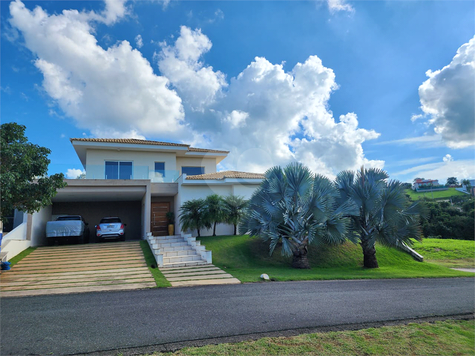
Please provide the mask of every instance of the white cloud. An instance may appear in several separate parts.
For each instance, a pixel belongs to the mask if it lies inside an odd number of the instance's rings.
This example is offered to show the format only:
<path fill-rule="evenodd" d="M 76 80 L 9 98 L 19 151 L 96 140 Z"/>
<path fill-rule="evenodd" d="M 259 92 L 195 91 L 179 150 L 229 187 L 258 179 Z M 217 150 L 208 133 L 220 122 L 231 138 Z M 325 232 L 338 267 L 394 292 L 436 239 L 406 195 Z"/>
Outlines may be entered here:
<path fill-rule="evenodd" d="M 325 67 L 317 56 L 311 56 L 303 63 L 297 63 L 291 71 L 285 72 L 282 64 L 272 64 L 267 59 L 258 57 L 236 77 L 226 83 L 220 73 L 198 61 L 211 47 L 211 41 L 198 30 L 193 31 L 183 26 L 180 35 L 174 46 L 166 45 L 158 63 L 160 69 L 177 89 L 184 101 L 195 109 L 187 111 L 187 121 L 195 133 L 194 144 L 229 149 L 231 153 L 221 168 L 255 171 L 264 171 L 275 164 L 284 165 L 295 160 L 302 161 L 314 170 L 332 176 L 342 169 L 356 169 L 362 165 L 382 167 L 383 161 L 370 161 L 365 158 L 361 144 L 379 136 L 375 131 L 358 128 L 357 114 L 351 113 L 341 116 L 337 123 L 328 109 L 328 101 L 332 92 L 338 88 L 333 71 Z M 207 68 L 207 76 L 216 79 L 212 87 L 203 87 L 203 80 L 199 80 L 203 68 Z M 172 59 L 173 64 L 179 63 L 185 69 L 172 71 L 164 67 L 164 61 Z M 185 83 L 182 73 L 187 73 Z M 201 110 L 196 110 L 197 103 Z M 201 100 L 194 96 L 199 94 Z"/>
<path fill-rule="evenodd" d="M 329 8 L 331 12 L 343 11 L 354 12 L 354 8 L 351 5 L 347 4 L 345 0 L 327 0 L 327 3 Z"/>
<path fill-rule="evenodd" d="M 327 106 L 331 93 L 338 88 L 333 70 L 324 66 L 318 56 L 311 56 L 302 63 L 297 63 L 290 71 L 285 71 L 282 64 L 273 64 L 265 58 L 257 57 L 237 76 L 227 81 L 225 75 L 205 63 L 203 57 L 213 47 L 210 39 L 199 30 L 182 27 L 178 38 L 171 44 L 162 43 L 160 52 L 156 56 L 161 76 L 154 74 L 149 62 L 125 40 L 105 49 L 99 46 L 94 35 L 93 22 L 112 23 L 128 13 L 121 2 L 108 2 L 105 11 L 99 14 L 69 10 L 56 15 L 49 15 L 40 8 L 30 11 L 18 0 L 10 4 L 11 24 L 22 33 L 26 46 L 36 57 L 35 64 L 44 76 L 43 88 L 67 116 L 74 118 L 78 127 L 89 130 L 93 136 L 153 138 L 181 141 L 206 147 L 228 149 L 231 153 L 222 168 L 262 172 L 274 165 L 284 165 L 295 160 L 303 162 L 317 172 L 331 176 L 343 169 L 358 169 L 361 165 L 383 167 L 384 161 L 368 160 L 364 155 L 362 143 L 380 136 L 375 131 L 359 128 L 357 115 L 353 113 L 342 115 L 336 120 Z"/>
<path fill-rule="evenodd" d="M 454 160 L 450 154 L 447 154 L 447 155 L 443 157 L 443 162 L 450 162 Z"/>
<path fill-rule="evenodd" d="M 143 47 L 143 40 L 141 35 L 140 34 L 135 37 L 135 39 L 137 48 L 139 48 L 139 49 Z"/>
<path fill-rule="evenodd" d="M 249 116 L 249 114 L 245 112 L 237 110 L 233 110 L 229 115 L 224 118 L 224 121 L 229 122 L 232 128 L 237 128 L 241 126 L 244 126 L 246 120 Z"/>
<path fill-rule="evenodd" d="M 85 174 L 85 172 L 84 170 L 76 169 L 67 169 L 66 173 L 65 175 L 67 179 L 77 179 L 81 174 Z"/>
<path fill-rule="evenodd" d="M 390 176 L 406 181 L 411 181 L 417 177 L 424 177 L 428 179 L 438 179 L 441 184 L 445 183 L 448 177 L 456 176 L 460 182 L 463 179 L 471 178 L 475 177 L 475 166 L 472 160 L 445 160 L 442 162 L 432 163 L 413 167 L 396 173 Z"/>
<path fill-rule="evenodd" d="M 73 10 L 64 10 L 61 14 L 49 15 L 38 6 L 32 11 L 28 10 L 20 0 L 10 3 L 11 25 L 21 31 L 25 41 L 25 45 L 37 57 L 34 63 L 44 76 L 43 87 L 47 94 L 52 97 L 67 116 L 74 118 L 78 126 L 90 130 L 95 136 L 112 131 L 147 133 L 151 135 L 163 135 L 170 139 L 185 138 L 183 127 L 184 114 L 180 97 L 172 90 L 168 88 L 169 83 L 167 78 L 155 75 L 148 61 L 125 40 L 105 50 L 97 44 L 91 22 L 98 21 L 110 24 L 126 14 L 122 1 L 106 1 L 106 9 L 100 14 L 80 12 Z"/>
<path fill-rule="evenodd" d="M 409 145 L 415 148 L 428 148 L 445 147 L 445 144 L 440 135 L 427 135 L 421 136 L 414 137 L 395 140 L 386 141 L 378 142 L 374 143 L 374 145 Z"/>
<path fill-rule="evenodd" d="M 201 111 L 207 106 L 214 102 L 216 98 L 226 85 L 225 75 L 219 71 L 214 72 L 212 66 L 206 66 L 199 59 L 212 48 L 212 44 L 208 37 L 201 33 L 199 29 L 193 31 L 187 27 L 181 26 L 180 35 L 173 46 L 162 44 L 162 51 L 156 55 L 160 72 L 168 78 L 176 88 L 181 97 L 191 110 L 196 111 Z"/>
<path fill-rule="evenodd" d="M 453 148 L 461 148 L 475 145 L 475 37 L 460 47 L 450 64 L 439 70 L 433 71 L 427 71 L 428 79 L 419 88 L 419 93 L 421 104 L 421 108 L 425 115 L 429 116 L 428 123 L 433 126 L 436 133 L 440 134 L 447 146 Z"/>
<path fill-rule="evenodd" d="M 390 164 L 387 164 L 386 167 L 404 166 L 408 166 L 418 164 L 429 162 L 438 159 L 438 157 L 432 156 L 430 157 L 423 157 L 405 160 L 397 161 Z"/>

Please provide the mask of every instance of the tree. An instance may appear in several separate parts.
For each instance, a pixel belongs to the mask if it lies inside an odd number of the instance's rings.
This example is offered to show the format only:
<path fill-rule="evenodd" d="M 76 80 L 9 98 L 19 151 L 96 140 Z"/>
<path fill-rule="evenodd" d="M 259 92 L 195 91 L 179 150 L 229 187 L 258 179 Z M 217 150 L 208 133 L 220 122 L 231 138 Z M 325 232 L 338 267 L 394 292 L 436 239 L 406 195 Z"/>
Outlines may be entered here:
<path fill-rule="evenodd" d="M 282 244 L 281 254 L 285 256 L 293 256 L 292 267 L 297 268 L 310 268 L 307 256 L 309 244 L 318 245 L 324 243 L 340 243 L 344 241 L 349 221 L 345 216 L 352 212 L 349 205 L 346 201 L 341 205 L 337 205 L 335 200 L 338 196 L 338 192 L 327 178 L 320 175 L 315 175 L 306 167 L 299 163 L 292 163 L 285 168 L 277 167 L 272 168 L 265 173 L 265 178 L 250 200 L 245 215 L 240 224 L 240 232 L 258 236 L 266 241 L 270 241 L 269 250 L 271 256 L 277 245 Z"/>
<path fill-rule="evenodd" d="M 447 181 L 446 184 L 449 185 L 457 185 L 459 184 L 457 178 L 455 177 L 449 177 L 448 179 L 447 177 Z"/>
<path fill-rule="evenodd" d="M 63 174 L 55 174 L 51 176 L 47 177 L 48 166 L 50 161 L 47 157 L 51 152 L 49 149 L 29 142 L 25 135 L 26 127 L 15 123 L 6 123 L 1 125 L 1 131 L 0 146 L 1 150 L 0 167 L 1 201 L 1 218 L 4 223 L 8 220 L 6 218 L 12 210 L 17 209 L 24 212 L 31 213 L 38 211 L 43 207 L 52 204 L 52 198 L 56 195 L 57 190 L 66 186 Z"/>
<path fill-rule="evenodd" d="M 234 226 L 234 235 L 238 234 L 237 233 L 237 226 L 244 214 L 244 212 L 247 202 L 242 196 L 230 195 L 223 199 L 223 205 L 225 216 L 225 222 Z"/>
<path fill-rule="evenodd" d="M 213 225 L 213 235 L 211 236 L 216 236 L 216 227 L 217 223 L 225 222 L 224 206 L 222 198 L 218 194 L 214 194 L 206 197 L 205 202 L 206 216 L 206 220 L 207 218 L 209 224 Z"/>
<path fill-rule="evenodd" d="M 464 179 L 463 181 L 462 179 L 462 184 L 464 185 L 467 192 L 471 194 L 471 190 L 472 188 L 470 180 L 466 179 Z"/>
<path fill-rule="evenodd" d="M 420 215 L 425 216 L 425 211 L 419 202 L 412 203 L 404 193 L 404 184 L 398 181 L 387 181 L 387 173 L 379 169 L 362 169 L 358 172 L 346 171 L 339 173 L 336 179 L 336 185 L 340 193 L 339 202 L 347 201 L 357 206 L 357 214 L 351 215 L 351 233 L 349 237 L 354 243 L 359 242 L 362 248 L 364 256 L 364 267 L 371 268 L 378 268 L 375 245 L 376 240 L 387 245 L 396 246 L 400 243 L 412 244 L 411 239 L 421 239 L 421 231 L 419 220 Z"/>
<path fill-rule="evenodd" d="M 200 238 L 200 228 L 210 228 L 211 226 L 207 220 L 206 216 L 205 203 L 204 199 L 193 199 L 195 200 L 190 200 L 183 203 L 180 209 L 180 221 L 183 230 L 197 230 L 198 236 Z"/>

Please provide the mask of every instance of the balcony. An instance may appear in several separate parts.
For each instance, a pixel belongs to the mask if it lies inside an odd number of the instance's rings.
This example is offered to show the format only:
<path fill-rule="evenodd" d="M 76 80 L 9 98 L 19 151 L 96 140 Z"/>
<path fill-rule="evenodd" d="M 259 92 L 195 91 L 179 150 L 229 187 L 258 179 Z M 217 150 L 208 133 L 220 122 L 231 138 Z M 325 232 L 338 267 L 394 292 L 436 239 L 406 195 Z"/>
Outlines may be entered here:
<path fill-rule="evenodd" d="M 86 172 L 85 179 L 124 179 L 128 180 L 133 179 L 147 179 L 154 183 L 172 183 L 176 181 L 180 175 L 178 171 L 174 170 L 166 170 L 158 172 L 153 171 L 150 166 L 137 166 L 125 161 L 126 164 L 120 164 L 123 162 L 117 162 L 117 165 L 86 165 Z"/>

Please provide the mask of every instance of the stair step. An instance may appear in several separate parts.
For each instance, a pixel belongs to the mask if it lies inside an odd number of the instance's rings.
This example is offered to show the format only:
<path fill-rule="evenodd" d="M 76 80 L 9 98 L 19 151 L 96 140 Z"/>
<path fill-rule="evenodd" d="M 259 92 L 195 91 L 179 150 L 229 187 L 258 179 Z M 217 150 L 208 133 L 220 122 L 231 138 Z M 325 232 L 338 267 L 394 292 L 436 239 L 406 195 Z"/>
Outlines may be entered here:
<path fill-rule="evenodd" d="M 164 268 L 185 267 L 192 267 L 204 265 L 208 265 L 209 264 L 205 261 L 201 260 L 200 261 L 182 262 L 164 263 Z"/>
<path fill-rule="evenodd" d="M 186 246 L 188 246 L 189 245 L 185 242 L 174 242 L 176 243 L 171 243 L 155 244 L 151 245 L 155 248 L 173 247 Z"/>
<path fill-rule="evenodd" d="M 175 241 L 185 241 L 184 239 L 180 237 L 175 237 L 177 238 L 160 239 L 155 240 L 155 242 L 159 243 Z"/>
<path fill-rule="evenodd" d="M 169 251 L 160 251 L 162 255 L 163 253 L 164 258 L 166 257 L 170 257 L 188 255 L 196 255 L 196 253 L 195 251 L 190 249 L 190 250 Z"/>
<path fill-rule="evenodd" d="M 205 275 L 187 276 L 167 277 L 165 278 L 170 282 L 198 280 L 209 280 L 222 279 L 226 279 L 233 278 L 232 276 L 226 273 L 222 274 L 217 274 Z"/>
<path fill-rule="evenodd" d="M 225 279 L 219 279 L 205 280 L 201 280 L 183 281 L 171 282 L 172 286 L 173 287 L 183 286 L 181 287 L 189 286 L 210 285 L 235 284 L 239 284 L 241 283 L 238 279 L 234 278 L 229 278 Z"/>
<path fill-rule="evenodd" d="M 186 246 L 168 247 L 163 247 L 159 249 L 164 252 L 179 251 L 193 250 L 192 246 L 186 245 Z"/>
<path fill-rule="evenodd" d="M 181 262 L 185 262 L 183 263 L 194 261 L 201 260 L 201 256 L 199 256 L 195 254 L 196 255 L 185 255 L 169 257 L 163 257 L 163 260 L 164 264 L 166 263 Z"/>

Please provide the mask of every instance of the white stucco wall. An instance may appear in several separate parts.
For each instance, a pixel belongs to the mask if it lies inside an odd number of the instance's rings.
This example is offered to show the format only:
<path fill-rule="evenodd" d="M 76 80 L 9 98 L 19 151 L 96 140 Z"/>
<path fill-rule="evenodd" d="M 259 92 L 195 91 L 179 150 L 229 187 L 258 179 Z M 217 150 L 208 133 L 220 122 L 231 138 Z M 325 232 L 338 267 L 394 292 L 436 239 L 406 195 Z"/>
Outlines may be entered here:
<path fill-rule="evenodd" d="M 237 184 L 233 185 L 233 194 L 238 196 L 242 196 L 246 199 L 250 199 L 255 190 L 259 187 L 260 184 L 252 184 L 246 185 Z"/>
<path fill-rule="evenodd" d="M 245 184 L 247 185 L 239 184 L 225 185 L 217 183 L 219 184 L 188 185 L 186 184 L 179 185 L 179 193 L 177 196 L 177 201 L 175 206 L 181 206 L 185 201 L 200 198 L 205 199 L 208 195 L 215 194 L 223 196 L 231 195 L 231 194 L 244 196 L 247 200 L 251 197 L 254 191 L 260 184 Z M 232 225 L 220 224 L 216 228 L 216 235 L 232 235 L 234 227 Z M 201 236 L 212 236 L 212 229 L 208 230 L 206 229 L 201 231 Z M 196 230 L 191 232 L 193 236 L 197 235 Z M 176 216 L 180 216 L 178 212 Z"/>
<path fill-rule="evenodd" d="M 52 207 L 51 205 L 41 209 L 39 212 L 32 214 L 31 239 L 31 246 L 41 246 L 46 245 L 46 222 L 51 221 L 52 219 Z"/>
<path fill-rule="evenodd" d="M 212 158 L 194 157 L 193 158 L 189 157 L 176 157 L 176 166 L 180 175 L 182 166 L 202 167 L 206 168 L 204 174 L 212 173 L 216 173 L 216 158 Z"/>
<path fill-rule="evenodd" d="M 177 164 L 176 153 L 156 152 L 117 150 L 104 150 L 88 149 L 86 157 L 86 179 L 105 179 L 105 161 L 131 161 L 133 166 L 134 179 L 146 179 L 153 178 L 155 167 L 155 162 L 165 162 L 165 171 L 177 171 Z M 179 170 L 181 173 L 181 168 Z"/>

